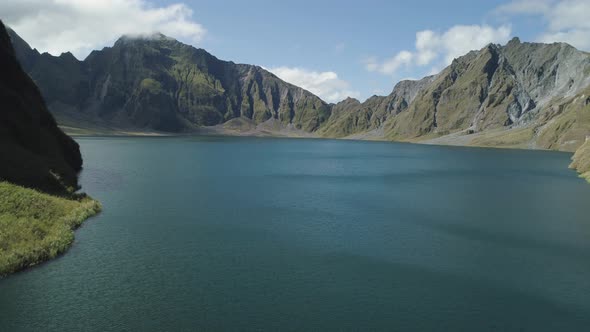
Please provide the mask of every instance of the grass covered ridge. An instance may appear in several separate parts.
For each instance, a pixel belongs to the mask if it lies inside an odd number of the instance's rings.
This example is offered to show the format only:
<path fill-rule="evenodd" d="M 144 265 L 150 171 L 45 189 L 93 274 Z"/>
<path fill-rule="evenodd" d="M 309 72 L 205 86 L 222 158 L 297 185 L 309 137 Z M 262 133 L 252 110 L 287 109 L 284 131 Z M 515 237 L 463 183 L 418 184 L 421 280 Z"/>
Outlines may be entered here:
<path fill-rule="evenodd" d="M 84 220 L 99 213 L 101 209 L 100 203 L 82 194 L 69 197 L 59 197 L 50 195 L 4 182 L 0 182 L 0 277 L 15 272 L 53 258 L 66 251 L 74 241 L 74 235 L 73 230 L 80 226 Z"/>
<path fill-rule="evenodd" d="M 571 167 L 577 170 L 581 175 L 584 178 L 590 182 L 590 139 L 578 149 L 573 158 L 573 162 L 571 165 Z"/>

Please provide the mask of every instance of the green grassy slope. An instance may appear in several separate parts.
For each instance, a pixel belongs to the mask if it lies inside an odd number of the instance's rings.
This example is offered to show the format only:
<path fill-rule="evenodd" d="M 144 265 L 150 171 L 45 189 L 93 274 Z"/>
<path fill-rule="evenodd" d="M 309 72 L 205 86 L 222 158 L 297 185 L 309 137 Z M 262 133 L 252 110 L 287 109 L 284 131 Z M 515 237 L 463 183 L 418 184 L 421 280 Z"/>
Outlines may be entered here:
<path fill-rule="evenodd" d="M 590 182 L 590 140 L 583 145 L 578 149 L 573 158 L 573 162 L 571 165 L 571 167 L 577 170 L 581 175 L 583 177 Z"/>
<path fill-rule="evenodd" d="M 0 277 L 15 272 L 53 258 L 67 250 L 74 240 L 73 230 L 81 225 L 84 220 L 98 213 L 101 209 L 100 203 L 84 195 L 78 195 L 65 198 L 50 195 L 5 182 L 0 182 Z"/>

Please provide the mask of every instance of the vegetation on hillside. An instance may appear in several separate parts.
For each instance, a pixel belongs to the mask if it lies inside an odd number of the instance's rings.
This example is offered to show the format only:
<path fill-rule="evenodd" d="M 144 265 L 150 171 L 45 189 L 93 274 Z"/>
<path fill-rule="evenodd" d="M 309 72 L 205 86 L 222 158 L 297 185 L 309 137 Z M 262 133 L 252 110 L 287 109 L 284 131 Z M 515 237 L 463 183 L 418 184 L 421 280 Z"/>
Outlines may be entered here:
<path fill-rule="evenodd" d="M 571 167 L 577 170 L 581 175 L 583 177 L 590 182 L 590 140 L 589 140 L 578 149 L 573 158 L 573 162 L 571 165 Z"/>
<path fill-rule="evenodd" d="M 540 118 L 540 122 L 547 124 L 539 129 L 538 144 L 544 148 L 574 152 L 585 141 L 586 137 L 590 135 L 590 85 L 572 97 L 564 98 L 555 98 L 545 109 Z"/>
<path fill-rule="evenodd" d="M 314 95 L 300 88 L 287 83 L 260 67 L 223 61 L 201 49 L 197 49 L 160 34 L 147 37 L 122 37 L 111 47 L 92 52 L 85 60 L 79 61 L 67 54 L 57 57 L 47 54 L 41 54 L 32 48 L 14 32 L 10 31 L 16 53 L 24 68 L 39 86 L 51 110 L 60 120 L 60 124 L 73 127 L 81 127 L 80 122 L 106 127 L 124 128 L 130 131 L 154 131 L 177 132 L 191 131 L 201 126 L 219 125 L 236 118 L 245 118 L 260 124 L 272 119 L 308 132 L 316 131 L 330 116 L 330 106 Z"/>

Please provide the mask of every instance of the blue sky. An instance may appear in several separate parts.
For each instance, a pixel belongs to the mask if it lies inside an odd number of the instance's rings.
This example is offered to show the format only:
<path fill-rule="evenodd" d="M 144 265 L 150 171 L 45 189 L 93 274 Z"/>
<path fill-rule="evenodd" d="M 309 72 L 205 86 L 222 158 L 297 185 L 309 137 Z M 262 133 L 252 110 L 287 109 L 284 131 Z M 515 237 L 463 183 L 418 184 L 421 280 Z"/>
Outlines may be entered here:
<path fill-rule="evenodd" d="M 400 51 L 413 49 L 416 38 L 416 32 L 428 29 L 442 32 L 458 24 L 468 25 L 481 24 L 501 25 L 508 23 L 490 14 L 502 1 L 442 1 L 424 0 L 402 1 L 367 0 L 352 5 L 345 1 L 275 1 L 256 0 L 252 1 L 229 1 L 223 4 L 204 1 L 187 1 L 195 11 L 195 19 L 209 30 L 201 45 L 220 58 L 246 63 L 257 64 L 270 68 L 283 67 L 294 67 L 318 72 L 333 71 L 343 80 L 350 82 L 352 91 L 357 91 L 361 100 L 373 94 L 388 94 L 396 81 L 407 77 L 419 78 L 429 73 L 431 68 L 409 68 L 389 75 L 366 71 L 364 62 L 367 58 L 374 57 L 385 59 L 393 56 Z M 533 38 L 532 30 L 539 29 L 538 24 L 509 22 L 515 31 L 525 39 Z"/>
<path fill-rule="evenodd" d="M 457 0 L 439 1 L 429 0 L 395 1 L 369 0 L 355 3 L 329 0 L 274 1 L 254 0 L 247 1 L 155 0 L 107 0 L 97 3 L 79 0 L 5 0 L 0 6 L 0 16 L 34 47 L 55 54 L 70 50 L 81 59 L 92 49 L 110 45 L 120 35 L 126 33 L 147 33 L 158 30 L 189 44 L 204 48 L 221 59 L 263 66 L 284 79 L 308 89 L 330 102 L 336 102 L 350 95 L 362 100 L 374 94 L 388 94 L 399 79 L 420 78 L 444 68 L 453 58 L 471 49 L 479 49 L 489 42 L 504 43 L 513 36 L 518 36 L 524 41 L 567 41 L 582 49 L 590 49 L 588 35 L 590 24 L 583 13 L 590 13 L 590 0 L 504 0 L 476 1 Z"/>

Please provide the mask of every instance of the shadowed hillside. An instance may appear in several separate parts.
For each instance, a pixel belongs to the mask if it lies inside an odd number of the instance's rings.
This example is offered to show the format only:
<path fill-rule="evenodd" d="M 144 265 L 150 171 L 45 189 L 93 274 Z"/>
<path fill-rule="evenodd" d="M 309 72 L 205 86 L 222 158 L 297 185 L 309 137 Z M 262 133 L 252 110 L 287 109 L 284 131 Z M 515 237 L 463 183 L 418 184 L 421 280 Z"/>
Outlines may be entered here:
<path fill-rule="evenodd" d="M 0 76 L 0 160 L 0 179 L 26 186 L 52 192 L 62 192 L 78 188 L 77 173 L 81 170 L 82 162 L 78 144 L 59 129 L 53 117 L 49 112 L 40 93 L 35 84 L 26 73 L 22 70 L 16 57 L 4 26 L 0 21 L 0 65 L 2 69 Z"/>
<path fill-rule="evenodd" d="M 79 226 L 84 220 L 100 211 L 100 204 L 83 194 L 74 193 L 78 188 L 78 173 L 82 167 L 82 160 L 78 144 L 59 129 L 53 117 L 46 108 L 45 103 L 34 82 L 22 69 L 16 57 L 4 25 L 0 22 L 0 112 L 0 276 L 21 270 L 57 256 L 65 251 L 74 242 L 73 229 Z"/>
<path fill-rule="evenodd" d="M 291 127 L 309 132 L 317 130 L 330 114 L 330 107 L 320 99 L 307 91 L 287 83 L 260 67 L 221 61 L 207 52 L 179 42 L 161 34 L 137 37 L 123 36 L 112 46 L 93 52 L 83 61 L 79 61 L 67 52 L 58 57 L 38 53 L 11 30 L 12 40 L 25 69 L 38 84 L 51 110 L 63 124 L 77 127 L 100 126 L 133 130 L 152 130 L 170 132 L 182 132 L 191 131 L 199 127 L 222 124 L 232 119 L 245 118 L 257 125 L 269 121 L 277 121 L 285 128 Z"/>

